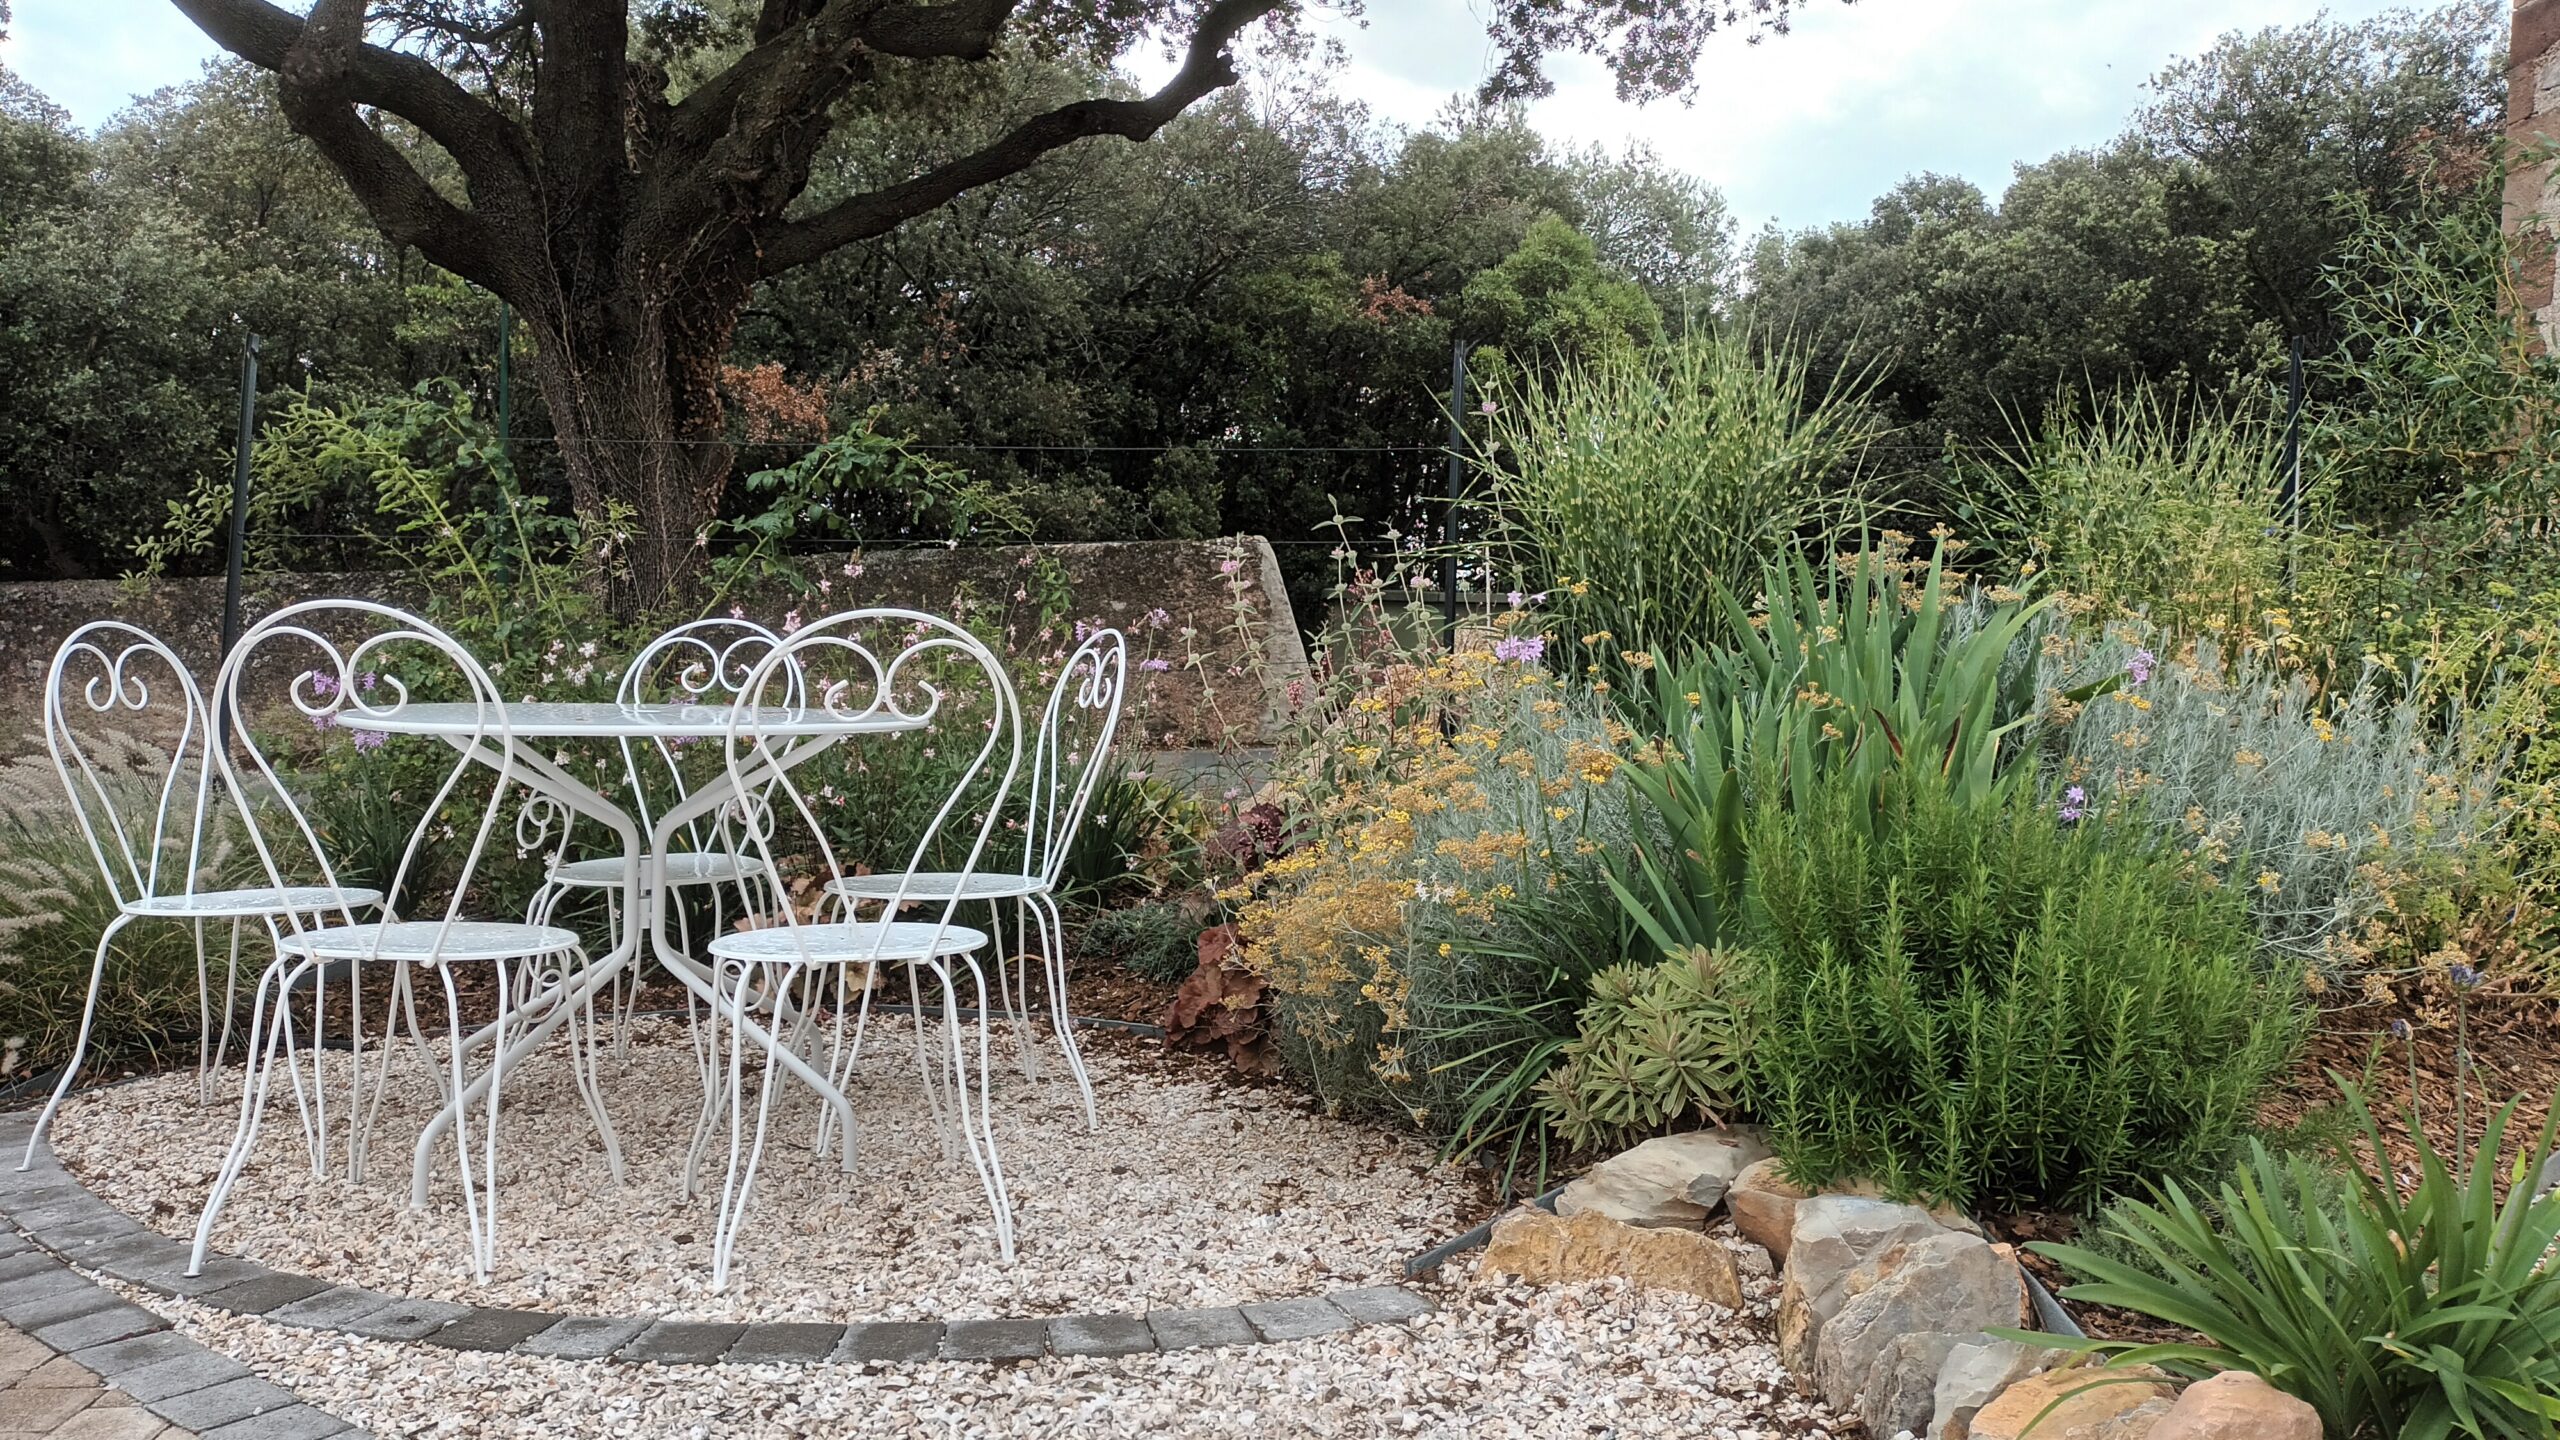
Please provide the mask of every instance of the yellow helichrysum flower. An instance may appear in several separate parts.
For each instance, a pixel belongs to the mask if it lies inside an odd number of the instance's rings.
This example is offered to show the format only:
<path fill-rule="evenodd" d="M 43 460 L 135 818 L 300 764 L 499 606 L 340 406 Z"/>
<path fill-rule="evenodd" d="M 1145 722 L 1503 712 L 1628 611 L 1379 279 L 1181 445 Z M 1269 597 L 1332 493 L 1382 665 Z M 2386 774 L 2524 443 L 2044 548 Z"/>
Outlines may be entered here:
<path fill-rule="evenodd" d="M 2256 887 L 2266 893 L 2272 894 L 2279 893 L 2281 889 L 2281 876 L 2273 870 L 2262 870 L 2255 878 Z"/>

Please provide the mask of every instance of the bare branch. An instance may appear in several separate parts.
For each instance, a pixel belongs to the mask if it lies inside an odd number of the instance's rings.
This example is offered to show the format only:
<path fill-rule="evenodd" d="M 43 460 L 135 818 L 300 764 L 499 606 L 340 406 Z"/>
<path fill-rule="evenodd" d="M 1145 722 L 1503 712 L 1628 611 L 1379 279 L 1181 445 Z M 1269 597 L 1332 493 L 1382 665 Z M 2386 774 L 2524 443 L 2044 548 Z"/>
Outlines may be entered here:
<path fill-rule="evenodd" d="M 986 147 L 900 183 L 845 200 L 808 217 L 771 227 L 763 238 L 761 272 L 770 275 L 814 259 L 846 244 L 880 235 L 975 188 L 1018 172 L 1055 150 L 1085 138 L 1108 135 L 1144 141 L 1202 97 L 1238 80 L 1227 48 L 1244 27 L 1281 6 L 1287 0 L 1216 0 L 1198 21 L 1181 68 L 1160 90 L 1139 100 L 1086 99 L 1032 117 Z"/>

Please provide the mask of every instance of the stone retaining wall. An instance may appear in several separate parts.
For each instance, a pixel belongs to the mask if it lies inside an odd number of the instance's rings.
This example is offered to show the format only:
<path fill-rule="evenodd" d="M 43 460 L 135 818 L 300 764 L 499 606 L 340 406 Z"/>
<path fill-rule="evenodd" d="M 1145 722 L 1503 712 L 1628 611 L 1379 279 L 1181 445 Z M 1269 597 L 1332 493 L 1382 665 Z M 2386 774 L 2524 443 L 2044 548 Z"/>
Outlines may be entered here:
<path fill-rule="evenodd" d="M 1306 655 L 1273 552 L 1263 538 L 1248 535 L 1230 540 L 1096 543 L 1042 547 L 1065 572 L 1075 618 L 1121 627 L 1132 635 L 1133 663 L 1160 659 L 1166 667 L 1133 673 L 1132 750 L 1208 750 L 1267 744 L 1290 682 L 1307 674 Z M 143 582 L 49 581 L 0 583 L 0 756 L 38 748 L 42 689 L 54 650 L 77 626 L 99 617 L 124 620 L 162 637 L 207 681 L 218 658 L 224 581 L 218 575 Z M 1004 603 L 1022 582 L 1027 546 L 960 550 L 928 549 L 870 553 L 855 578 L 843 576 L 845 555 L 802 557 L 805 572 L 830 578 L 827 610 L 893 604 L 947 614 L 961 596 Z M 411 577 L 380 572 L 272 575 L 252 578 L 244 607 L 249 621 L 284 605 L 321 596 L 355 597 L 413 608 L 420 598 Z M 751 617 L 777 625 L 795 601 L 780 590 L 741 601 Z M 803 613 L 813 620 L 822 610 L 802 602 Z"/>

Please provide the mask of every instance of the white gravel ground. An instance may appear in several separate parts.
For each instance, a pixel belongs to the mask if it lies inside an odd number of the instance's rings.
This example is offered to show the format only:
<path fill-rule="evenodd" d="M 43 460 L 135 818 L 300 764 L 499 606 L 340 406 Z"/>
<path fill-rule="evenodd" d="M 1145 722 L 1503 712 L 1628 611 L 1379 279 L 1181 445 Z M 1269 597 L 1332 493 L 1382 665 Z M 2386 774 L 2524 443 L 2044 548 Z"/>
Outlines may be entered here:
<path fill-rule="evenodd" d="M 1104 1360 L 1052 1359 L 1006 1366 L 948 1363 L 903 1367 L 667 1367 L 456 1353 L 300 1331 L 136 1293 L 133 1298 L 173 1316 L 181 1330 L 379 1436 L 582 1437 L 928 1437 L 1170 1436 L 1679 1437 L 1683 1440 L 1752 1440 L 1859 1433 L 1789 1390 L 1767 1330 L 1768 1283 L 1742 1317 L 1686 1295 L 1605 1283 L 1540 1290 L 1459 1282 L 1438 1294 L 1444 1309 L 1408 1329 L 1378 1325 L 1301 1342 Z"/>
<path fill-rule="evenodd" d="M 1221 1305 L 1380 1282 L 1397 1276 L 1403 1259 L 1471 1223 L 1469 1180 L 1412 1139 L 1315 1114 L 1291 1092 L 1230 1086 L 1206 1063 L 1180 1063 L 1132 1043 L 1088 1047 L 1103 1125 L 1090 1135 L 1053 1050 L 1043 1083 L 1000 1071 L 996 1115 L 1018 1232 L 1015 1264 L 999 1263 L 983 1191 L 966 1159 L 946 1160 L 919 1090 L 906 1022 L 896 1019 L 865 1048 L 853 1097 L 863 1134 L 852 1176 L 811 1151 L 817 1104 L 804 1086 L 786 1091 L 726 1294 L 710 1293 L 709 1253 L 726 1142 L 715 1143 L 700 1197 L 681 1195 L 680 1164 L 702 1093 L 681 1021 L 639 1022 L 626 1064 L 607 1058 L 606 1098 L 629 1165 L 628 1184 L 615 1185 L 556 1043 L 508 1076 L 500 1153 L 501 1223 L 497 1269 L 486 1286 L 474 1282 L 449 1143 L 426 1213 L 406 1209 L 410 1153 L 433 1094 L 421 1069 L 398 1055 L 366 1185 L 312 1176 L 295 1110 L 279 1079 L 254 1158 L 217 1223 L 215 1245 L 275 1268 L 420 1297 L 575 1312 L 737 1320 L 950 1319 Z M 60 1114 L 53 1142 L 64 1163 L 102 1198 L 169 1235 L 187 1239 L 237 1118 L 237 1101 L 198 1108 L 192 1073 L 173 1073 L 85 1095 Z"/>

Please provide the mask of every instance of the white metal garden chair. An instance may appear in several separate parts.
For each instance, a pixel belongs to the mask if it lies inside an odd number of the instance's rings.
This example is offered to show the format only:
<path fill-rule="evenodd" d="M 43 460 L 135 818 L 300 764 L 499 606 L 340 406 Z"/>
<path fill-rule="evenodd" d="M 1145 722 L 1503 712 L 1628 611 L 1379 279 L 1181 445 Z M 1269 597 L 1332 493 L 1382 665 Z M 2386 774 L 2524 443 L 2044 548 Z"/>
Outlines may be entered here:
<path fill-rule="evenodd" d="M 999 987 L 1003 990 L 1006 958 L 1004 912 L 1011 901 L 1016 913 L 1018 938 L 1037 930 L 1052 1025 L 1082 1099 L 1088 1130 L 1099 1128 L 1094 1093 L 1074 1035 L 1073 1017 L 1067 1003 L 1063 922 L 1056 897 L 1063 871 L 1112 746 L 1123 705 L 1127 668 L 1127 640 L 1117 629 L 1105 629 L 1088 636 L 1069 658 L 1045 705 L 1026 781 L 1020 865 L 972 873 L 926 872 L 910 875 L 845 876 L 831 883 L 830 890 L 853 905 L 901 900 L 905 903 L 984 902 L 988 907 L 997 948 Z M 1026 1011 L 1029 1003 L 1028 985 L 1017 982 Z M 857 1023 L 854 1047 L 858 1049 L 864 1025 Z M 1009 1013 L 1014 1006 L 1009 992 L 1001 996 Z"/>
<path fill-rule="evenodd" d="M 80 1072 L 93 1032 L 107 962 L 118 934 L 144 919 L 188 921 L 194 933 L 200 1018 L 198 1073 L 200 1103 L 210 1103 L 212 1076 L 227 1057 L 243 923 L 281 915 L 378 906 L 381 892 L 361 887 L 277 886 L 214 888 L 209 870 L 222 837 L 209 757 L 219 742 L 201 691 L 182 660 L 158 638 L 127 623 L 100 620 L 80 627 L 56 650 L 42 702 L 46 743 L 83 834 L 118 910 L 99 937 L 75 1047 L 31 1137 L 20 1167 L 24 1170 Z M 231 932 L 217 1040 L 205 931 L 207 922 L 228 922 Z M 102 754 L 102 744 L 124 749 L 154 748 L 167 741 L 167 770 L 139 776 Z"/>
<path fill-rule="evenodd" d="M 336 864 L 311 816 L 294 800 L 291 743 L 265 741 L 254 728 L 254 699 L 281 699 L 322 731 L 396 713 L 415 696 L 457 699 L 471 718 L 466 728 L 447 735 L 454 761 L 417 799 L 421 815 L 384 890 L 423 899 L 430 853 L 461 854 L 433 883 L 445 898 L 419 920 L 364 922 L 345 906 L 271 919 L 275 955 L 261 976 L 252 1012 L 241 1118 L 198 1224 L 189 1274 L 200 1269 L 219 1212 L 253 1151 L 268 1090 L 280 1058 L 298 1095 L 303 1083 L 290 1014 L 281 1003 L 302 975 L 351 961 L 357 987 L 368 969 L 387 966 L 393 976 L 391 1005 L 451 1113 L 474 1273 L 485 1281 L 493 1262 L 498 1224 L 498 1143 L 503 1060 L 509 1041 L 546 1010 L 587 957 L 575 932 L 544 924 L 470 919 L 462 910 L 502 809 L 518 800 L 521 762 L 498 691 L 480 663 L 447 633 L 392 608 L 365 601 L 319 600 L 286 607 L 251 627 L 228 656 L 215 686 L 215 704 L 241 739 L 239 757 L 221 753 L 220 769 L 235 798 L 259 791 L 272 797 L 250 821 L 249 836 L 273 884 L 283 888 L 303 876 L 337 889 Z M 389 1084 L 393 1042 L 387 1033 L 368 1102 L 361 1033 L 351 1062 L 350 1171 L 360 1181 L 365 1144 Z M 598 1086 L 592 1029 L 568 1015 L 574 1082 L 618 1176 L 621 1156 Z M 454 972 L 465 965 L 495 970 L 496 1024 L 476 1034 L 465 1024 Z M 411 977 L 422 970 L 436 975 L 447 1001 L 446 1069 L 439 1069 L 419 1018 Z M 314 1044 L 310 1079 L 323 1131 L 321 1054 Z M 472 1117 L 475 1090 L 480 1097 L 478 1175 L 474 1173 Z M 481 1075 L 472 1072 L 471 1051 L 487 1048 Z"/>
<path fill-rule="evenodd" d="M 730 709 L 755 666 L 781 643 L 781 637 L 765 626 L 739 618 L 707 618 L 674 627 L 641 648 L 617 683 L 616 701 L 624 705 L 675 703 Z M 724 809 L 688 822 L 679 832 L 686 843 L 665 856 L 663 868 L 640 864 L 639 899 L 647 906 L 658 874 L 670 890 L 706 890 L 711 898 L 710 930 L 716 934 L 726 926 L 725 892 L 748 902 L 740 883 L 761 869 L 761 863 L 732 831 L 740 812 Z M 659 736 L 618 739 L 632 810 L 644 835 L 654 832 L 662 807 L 655 797 L 663 795 L 680 804 L 692 791 L 682 742 Z M 557 857 L 527 909 L 530 922 L 548 925 L 565 899 L 582 892 L 603 896 L 609 930 L 618 937 L 624 920 L 619 903 L 636 864 L 631 856 L 616 854 L 571 860 Z M 630 1015 L 643 968 L 635 963 L 615 985 L 616 1053 L 627 1048 Z M 801 703 L 796 668 L 783 667 L 778 688 L 787 706 Z M 669 897 L 684 953 L 692 953 L 691 918 Z M 568 838 L 565 824 L 560 839 L 564 851 Z"/>
<path fill-rule="evenodd" d="M 1021 760 L 1019 707 L 1002 665 L 983 643 L 952 622 L 913 611 L 874 608 L 831 616 L 794 633 L 760 663 L 740 693 L 722 755 L 738 795 L 762 795 L 769 820 L 739 827 L 767 885 L 771 907 L 758 927 L 720 935 L 707 948 L 717 968 L 713 1053 L 725 1058 L 725 1077 L 715 1080 L 726 1100 L 730 1145 L 713 1257 L 713 1288 L 724 1288 L 769 1130 L 785 1016 L 807 1017 L 833 1006 L 835 1042 L 825 1074 L 838 1094 L 850 1077 L 851 1050 L 843 1043 L 843 995 L 887 967 L 933 977 L 942 991 L 946 1062 L 958 1133 L 989 1201 L 1000 1253 L 1011 1260 L 1013 1216 L 985 1106 L 973 1102 L 956 979 L 965 971 L 977 1020 L 977 1092 L 983 1095 L 988 1073 L 986 984 L 977 959 L 989 936 L 954 923 L 959 890 L 932 897 L 915 883 L 945 832 L 965 850 L 959 873 L 966 875 L 986 851 Z M 846 873 L 819 806 L 791 775 L 792 747 L 820 742 L 764 742 L 754 731 L 756 709 L 774 704 L 794 683 L 806 685 L 806 704 L 852 723 L 888 715 L 929 724 L 932 740 L 976 747 L 898 874 L 889 876 L 882 919 L 824 921 L 800 915 L 782 879 L 796 860 L 831 878 Z M 763 1014 L 773 1017 L 752 1124 L 745 1110 L 745 1031 Z M 918 1013 L 917 1057 L 931 1092 L 931 1070 Z M 855 1136 L 845 1135 L 847 1165 Z"/>

